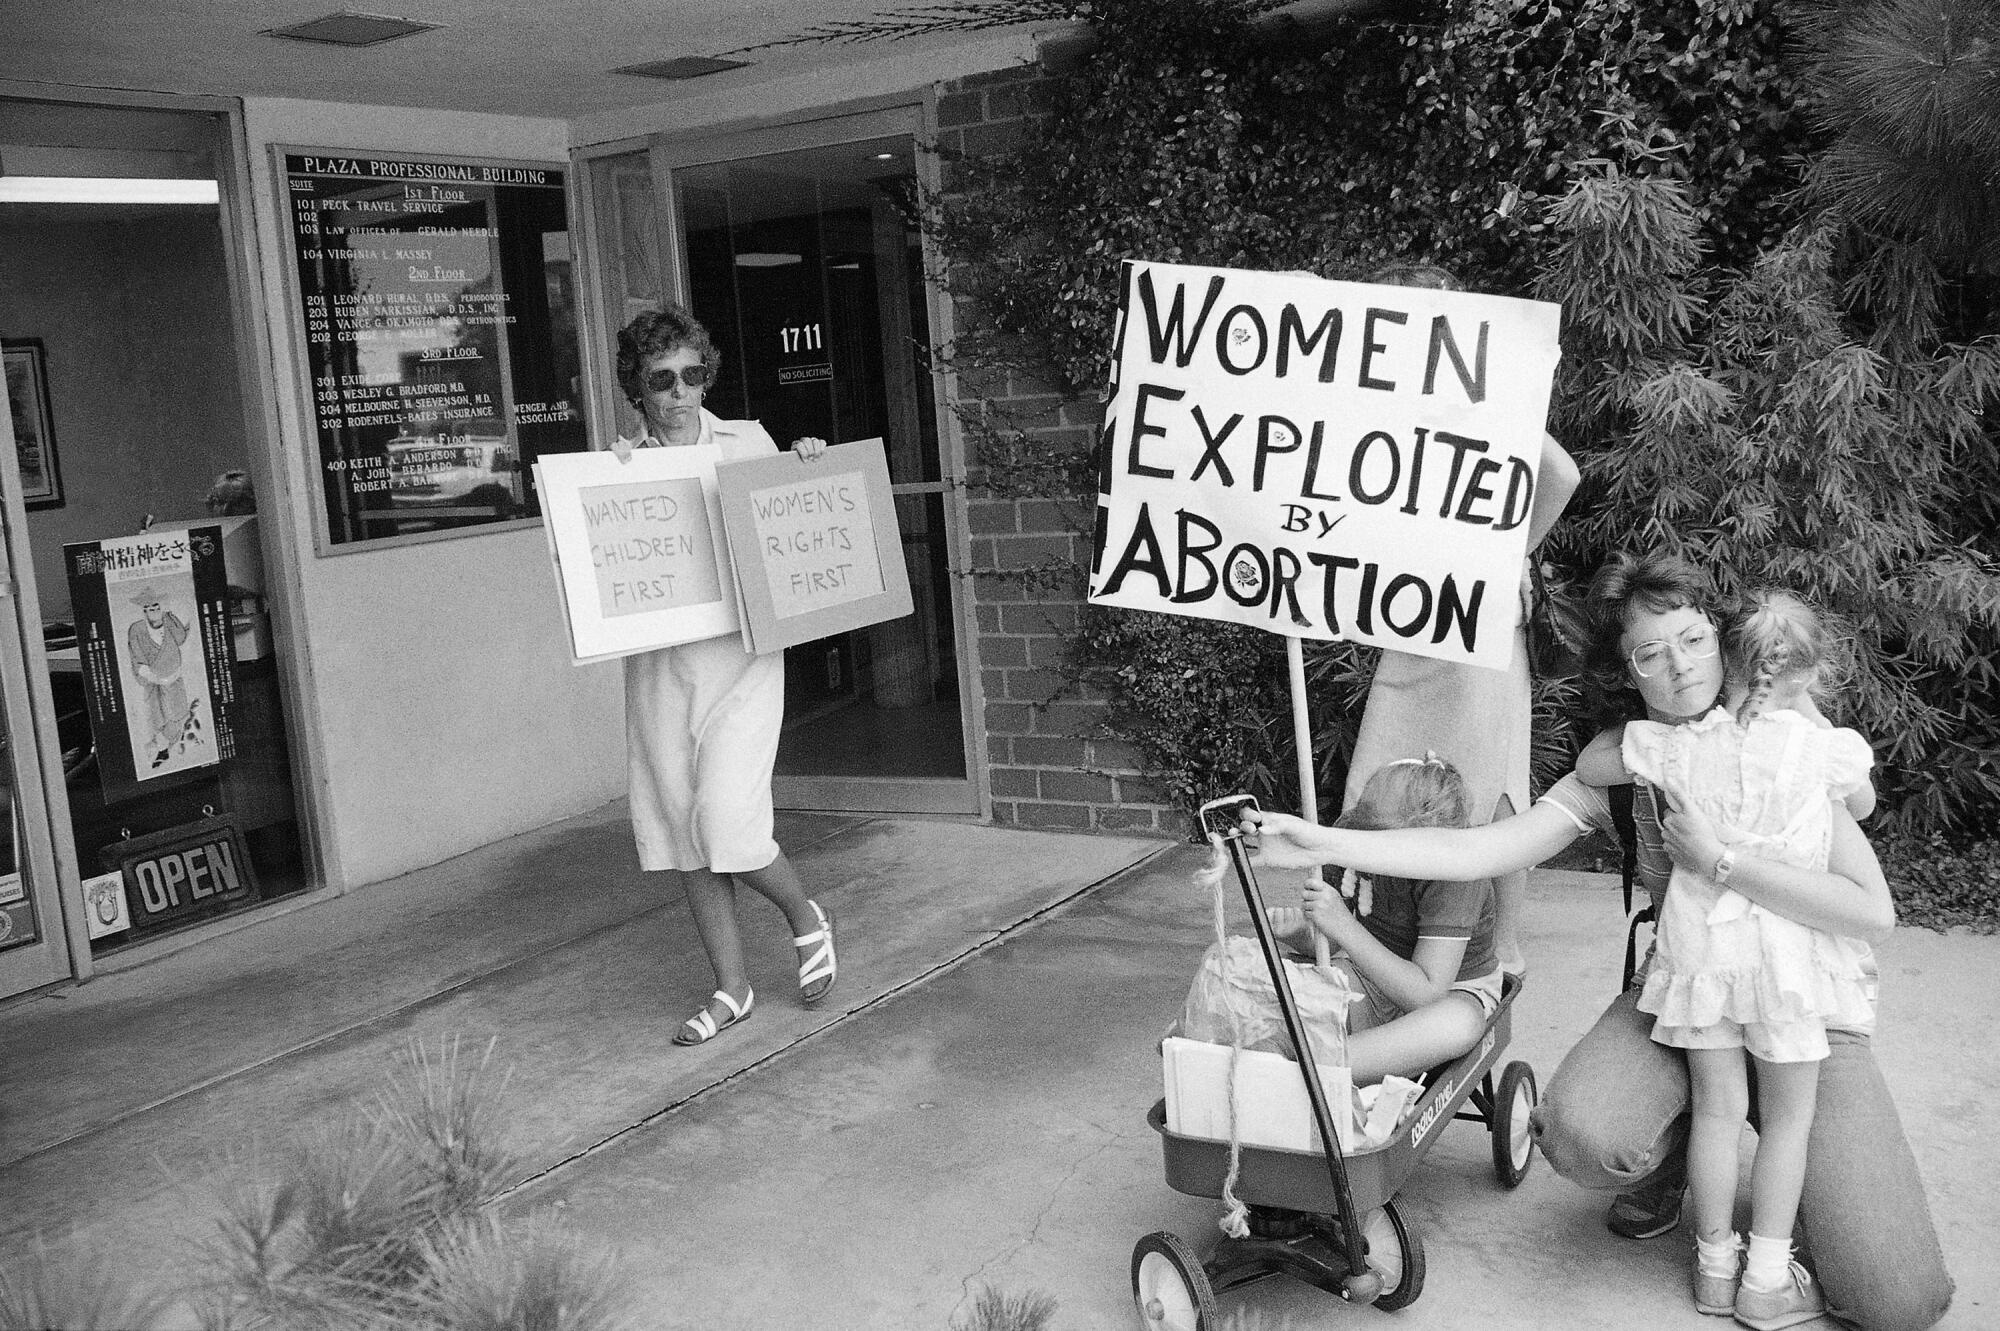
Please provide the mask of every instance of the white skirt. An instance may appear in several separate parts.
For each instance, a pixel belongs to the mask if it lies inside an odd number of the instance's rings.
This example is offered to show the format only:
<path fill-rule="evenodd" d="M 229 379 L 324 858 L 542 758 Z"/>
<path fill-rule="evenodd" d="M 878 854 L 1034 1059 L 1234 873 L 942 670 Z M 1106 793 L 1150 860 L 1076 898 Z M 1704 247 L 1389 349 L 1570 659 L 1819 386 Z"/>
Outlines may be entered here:
<path fill-rule="evenodd" d="M 783 715 L 783 654 L 751 655 L 734 634 L 625 658 L 625 684 L 631 819 L 641 868 L 647 871 L 709 869 L 723 874 L 764 869 L 777 858 L 771 785 Z"/>

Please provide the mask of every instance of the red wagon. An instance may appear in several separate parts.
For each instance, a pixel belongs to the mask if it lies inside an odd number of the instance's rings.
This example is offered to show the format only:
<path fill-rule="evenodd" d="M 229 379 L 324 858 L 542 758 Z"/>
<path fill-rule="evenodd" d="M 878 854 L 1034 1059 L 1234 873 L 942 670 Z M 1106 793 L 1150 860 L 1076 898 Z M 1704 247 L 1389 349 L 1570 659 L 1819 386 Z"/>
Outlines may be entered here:
<path fill-rule="evenodd" d="M 1534 1157 L 1529 1119 L 1538 1098 L 1535 1076 L 1526 1062 L 1510 1061 L 1495 1080 L 1493 1069 L 1511 1040 L 1511 1006 L 1522 985 L 1518 976 L 1506 976 L 1500 1005 L 1473 1050 L 1423 1075 L 1424 1092 L 1387 1143 L 1365 1153 L 1347 1155 L 1341 1149 L 1236 817 L 1251 798 L 1237 795 L 1202 807 L 1202 824 L 1221 835 L 1249 908 L 1306 1087 L 1322 1149 L 1316 1152 L 1241 1145 L 1234 1193 L 1248 1205 L 1248 1236 L 1221 1238 L 1205 1259 L 1171 1231 L 1148 1233 L 1135 1247 L 1131 1269 L 1134 1300 L 1143 1324 L 1158 1331 L 1211 1331 L 1217 1324 L 1215 1296 L 1275 1275 L 1287 1274 L 1354 1302 L 1392 1311 L 1412 1304 L 1422 1292 L 1425 1270 L 1423 1242 L 1393 1200 L 1445 1123 L 1462 1118 L 1488 1126 L 1495 1172 L 1503 1186 L 1513 1188 L 1526 1176 Z M 1162 1138 L 1168 1186 L 1187 1195 L 1221 1198 L 1231 1162 L 1228 1143 L 1182 1136 L 1167 1129 L 1164 1099 L 1154 1105 L 1147 1119 Z"/>

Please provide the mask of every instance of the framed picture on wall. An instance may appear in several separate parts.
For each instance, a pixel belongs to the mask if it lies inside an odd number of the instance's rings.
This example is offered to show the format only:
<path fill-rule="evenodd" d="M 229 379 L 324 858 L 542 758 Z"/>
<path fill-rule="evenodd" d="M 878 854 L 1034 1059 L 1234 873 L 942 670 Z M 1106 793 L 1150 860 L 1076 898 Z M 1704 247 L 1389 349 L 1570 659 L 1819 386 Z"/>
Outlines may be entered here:
<path fill-rule="evenodd" d="M 60 507 L 64 504 L 48 388 L 45 351 L 40 339 L 7 339 L 0 346 L 3 351 L 7 391 L 25 505 L 30 510 Z"/>

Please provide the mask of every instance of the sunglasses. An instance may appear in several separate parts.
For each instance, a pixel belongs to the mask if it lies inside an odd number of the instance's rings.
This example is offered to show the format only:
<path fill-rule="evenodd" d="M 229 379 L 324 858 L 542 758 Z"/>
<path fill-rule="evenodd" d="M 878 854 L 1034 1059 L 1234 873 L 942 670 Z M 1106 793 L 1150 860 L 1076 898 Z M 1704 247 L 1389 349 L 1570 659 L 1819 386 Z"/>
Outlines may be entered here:
<path fill-rule="evenodd" d="M 714 376 L 712 371 L 707 365 L 695 364 L 677 372 L 672 368 L 663 368 L 647 372 L 641 377 L 647 392 L 658 393 L 673 392 L 681 383 L 693 390 L 700 390 L 711 383 Z"/>

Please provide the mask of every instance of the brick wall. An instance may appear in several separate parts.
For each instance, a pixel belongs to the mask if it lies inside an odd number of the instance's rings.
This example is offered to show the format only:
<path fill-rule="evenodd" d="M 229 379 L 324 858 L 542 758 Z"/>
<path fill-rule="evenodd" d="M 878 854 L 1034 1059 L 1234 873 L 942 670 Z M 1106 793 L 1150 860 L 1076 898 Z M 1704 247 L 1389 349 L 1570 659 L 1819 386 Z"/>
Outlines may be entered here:
<path fill-rule="evenodd" d="M 976 457 L 969 502 L 974 611 L 994 820 L 1021 826 L 1179 835 L 1181 818 L 1144 782 L 1129 746 L 1100 736 L 1105 707 L 1102 699 L 1062 691 L 1058 670 L 1066 638 L 1077 626 L 1088 556 L 1088 515 L 1044 499 L 1004 499 L 979 489 Z M 1001 151 L 1013 144 L 1026 118 L 1038 112 L 1045 75 L 1034 65 L 968 77 L 941 88 L 938 106 L 939 145 L 945 156 L 948 189 L 951 157 Z M 1093 403 L 1065 404 L 1043 385 L 1010 376 L 959 380 L 960 405 L 984 404 L 1024 426 L 1036 439 L 1080 450 L 1091 448 L 1100 415 Z M 1068 569 L 1058 586 L 1042 586 L 1050 569 Z M 1026 570 L 1042 572 L 1033 584 L 1005 574 Z"/>

